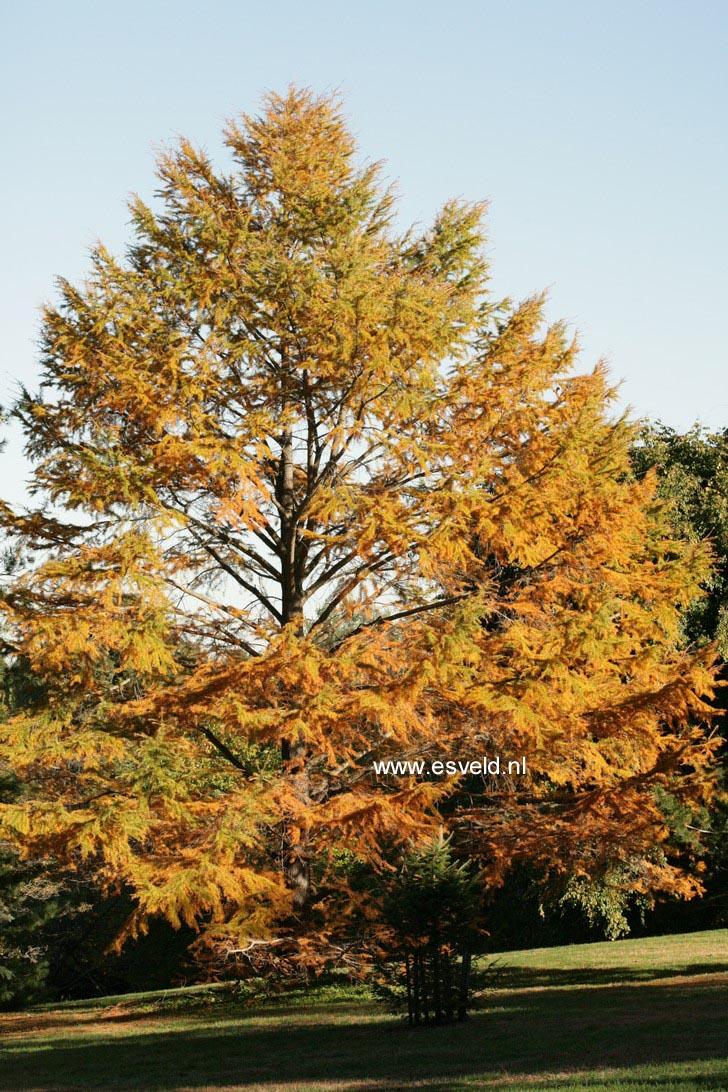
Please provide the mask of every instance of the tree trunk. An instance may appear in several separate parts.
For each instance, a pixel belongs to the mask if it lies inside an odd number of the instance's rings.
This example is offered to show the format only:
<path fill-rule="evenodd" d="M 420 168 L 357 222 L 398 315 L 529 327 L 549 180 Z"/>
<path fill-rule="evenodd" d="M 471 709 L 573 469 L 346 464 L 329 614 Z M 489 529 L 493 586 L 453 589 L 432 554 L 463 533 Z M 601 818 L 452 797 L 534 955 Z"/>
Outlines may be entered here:
<path fill-rule="evenodd" d="M 437 929 L 435 929 L 432 957 L 433 979 L 433 1003 L 435 1024 L 443 1024 L 442 984 L 439 937 Z"/>
<path fill-rule="evenodd" d="M 414 1025 L 420 1025 L 421 1021 L 421 964 L 419 951 L 415 948 L 413 952 L 413 1001 Z"/>
<path fill-rule="evenodd" d="M 298 839 L 292 839 L 289 831 L 284 838 L 284 870 L 288 886 L 293 890 L 293 910 L 298 915 L 305 915 L 309 907 L 311 898 L 310 853 L 309 839 L 305 831 L 300 831 Z M 296 799 L 305 805 L 310 804 L 309 783 L 307 765 L 307 751 L 304 743 L 300 739 L 293 745 L 288 747 L 290 758 L 293 791 Z"/>
<path fill-rule="evenodd" d="M 451 1025 L 454 1021 L 454 999 L 451 958 L 449 951 L 444 950 L 442 959 L 443 975 L 444 1009 L 445 1022 Z"/>
<path fill-rule="evenodd" d="M 471 957 L 470 945 L 466 942 L 463 948 L 462 954 L 459 998 L 458 1011 L 458 1021 L 462 1022 L 466 1019 L 470 985 Z"/>
<path fill-rule="evenodd" d="M 428 984 L 428 964 L 426 954 L 426 949 L 420 949 L 420 956 L 421 975 L 422 997 L 422 1007 L 425 1025 L 430 1022 L 430 1000 Z"/>
<path fill-rule="evenodd" d="M 304 626 L 303 608 L 305 600 L 297 551 L 298 539 L 294 489 L 294 466 L 292 430 L 289 426 L 281 436 L 281 452 L 276 492 L 280 510 L 281 617 L 283 626 L 293 626 L 297 634 L 302 634 Z M 288 886 L 293 890 L 293 910 L 296 915 L 305 915 L 311 902 L 310 845 L 306 831 L 298 830 L 294 839 L 289 828 L 283 835 L 283 866 Z M 306 809 L 310 804 L 310 791 L 308 771 L 308 755 L 305 742 L 300 736 L 294 740 L 284 740 L 281 745 L 282 757 L 289 767 L 294 796 Z"/>

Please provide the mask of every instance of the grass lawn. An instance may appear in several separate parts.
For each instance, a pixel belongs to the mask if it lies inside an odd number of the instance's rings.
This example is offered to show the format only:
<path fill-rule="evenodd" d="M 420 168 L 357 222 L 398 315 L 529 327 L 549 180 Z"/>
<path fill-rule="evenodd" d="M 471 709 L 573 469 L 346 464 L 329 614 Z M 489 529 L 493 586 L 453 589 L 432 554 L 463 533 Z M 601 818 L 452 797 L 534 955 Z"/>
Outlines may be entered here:
<path fill-rule="evenodd" d="M 445 1091 L 476 1088 L 600 1090 L 728 1090 L 728 929 L 694 934 L 501 954 L 495 967 L 483 976 L 485 987 L 470 1021 L 454 1028 L 410 1029 L 377 1008 L 363 990 L 330 987 L 246 1007 L 231 1003 L 224 990 L 197 988 L 79 1002 L 0 1016 L 0 1092 L 139 1089 L 145 1092 L 253 1089 L 304 1092 L 338 1089 L 370 1090 L 424 1088 Z"/>

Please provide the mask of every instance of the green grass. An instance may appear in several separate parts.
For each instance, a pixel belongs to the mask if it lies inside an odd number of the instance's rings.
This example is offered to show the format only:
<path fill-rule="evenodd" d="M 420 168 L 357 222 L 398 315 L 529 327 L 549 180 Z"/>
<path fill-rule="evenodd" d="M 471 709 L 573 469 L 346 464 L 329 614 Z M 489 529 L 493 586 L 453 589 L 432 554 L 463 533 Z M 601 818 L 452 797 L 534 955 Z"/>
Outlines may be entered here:
<path fill-rule="evenodd" d="M 253 1089 L 297 1092 L 426 1088 L 443 1091 L 475 1088 L 601 1090 L 728 1090 L 728 929 L 680 936 L 508 953 L 499 956 L 496 969 L 481 976 L 487 986 L 470 1021 L 454 1028 L 410 1029 L 374 1006 L 364 990 L 331 987 L 273 999 L 255 1007 L 236 1005 L 224 989 L 197 988 L 80 1002 L 0 1017 L 0 1092 L 141 1089 L 145 1092 Z"/>
<path fill-rule="evenodd" d="M 489 974 L 499 986 L 552 986 L 583 983 L 595 985 L 600 983 L 645 981 L 677 975 L 695 975 L 728 970 L 728 929 L 641 939 L 572 945 L 561 947 L 514 951 L 491 957 L 484 962 L 490 967 Z"/>

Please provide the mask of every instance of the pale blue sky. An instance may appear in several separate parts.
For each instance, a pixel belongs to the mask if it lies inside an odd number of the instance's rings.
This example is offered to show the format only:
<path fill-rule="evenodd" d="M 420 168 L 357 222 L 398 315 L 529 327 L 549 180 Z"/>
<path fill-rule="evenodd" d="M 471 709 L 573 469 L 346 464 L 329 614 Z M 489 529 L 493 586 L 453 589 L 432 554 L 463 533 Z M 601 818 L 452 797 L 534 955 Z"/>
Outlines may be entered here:
<path fill-rule="evenodd" d="M 128 238 L 126 194 L 152 195 L 154 147 L 183 133 L 217 155 L 222 122 L 239 110 L 255 110 L 261 92 L 294 82 L 341 91 L 364 157 L 387 159 L 389 175 L 400 183 L 402 218 L 427 220 L 449 196 L 491 200 L 490 241 L 495 293 L 520 297 L 545 287 L 551 291 L 550 316 L 570 319 L 582 337 L 585 366 L 604 354 L 633 411 L 684 428 L 697 419 L 714 428 L 728 426 L 728 352 L 724 335 L 728 281 L 728 108 L 728 0 L 616 0 L 481 0 L 297 3 L 203 2 L 28 2 L 5 7 L 0 74 L 3 109 L 0 217 L 3 241 L 0 400 L 7 402 L 17 378 L 34 385 L 38 305 L 53 294 L 53 276 L 82 277 L 89 245 L 97 237 L 119 252 Z M 4 494 L 15 494 L 22 472 L 14 442 L 4 461 Z"/>

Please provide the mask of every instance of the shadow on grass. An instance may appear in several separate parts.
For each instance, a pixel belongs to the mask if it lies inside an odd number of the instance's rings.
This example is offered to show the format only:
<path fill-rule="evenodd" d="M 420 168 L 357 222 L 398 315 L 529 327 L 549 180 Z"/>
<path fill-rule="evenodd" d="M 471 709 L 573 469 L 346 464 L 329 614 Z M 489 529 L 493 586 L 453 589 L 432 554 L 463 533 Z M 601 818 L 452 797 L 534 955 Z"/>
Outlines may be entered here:
<path fill-rule="evenodd" d="M 496 955 L 490 968 L 477 970 L 474 976 L 475 989 L 518 989 L 536 987 L 542 988 L 575 985 L 599 985 L 641 983 L 648 983 L 659 979 L 685 977 L 728 972 L 728 963 L 707 962 L 703 963 L 683 964 L 673 969 L 668 967 L 650 968 L 618 967 L 604 968 L 572 968 L 568 969 L 508 966 L 507 961 L 502 963 Z"/>
<path fill-rule="evenodd" d="M 545 1075 L 562 1072 L 708 1061 L 722 1058 L 726 1051 L 725 1009 L 728 993 L 725 981 L 715 978 L 700 984 L 638 985 L 595 990 L 586 988 L 489 995 L 487 1007 L 462 1026 L 436 1029 L 410 1029 L 367 1005 L 326 1003 L 307 1010 L 276 1007 L 242 1016 L 230 1009 L 172 1025 L 172 1019 L 150 1018 L 149 1025 L 96 1022 L 76 1037 L 69 1037 L 67 1025 L 53 1027 L 50 1013 L 47 1031 L 6 1042 L 0 1063 L 0 1089 L 4 1092 L 24 1092 L 28 1090 L 137 1089 L 153 1092 L 181 1088 L 221 1089 L 244 1086 L 298 1089 L 346 1080 L 354 1088 L 405 1088 L 409 1082 L 426 1081 L 427 1088 L 444 1092 L 469 1079 L 498 1079 L 504 1083 L 518 1073 L 532 1090 L 554 1086 Z M 728 1088 L 728 1067 L 715 1066 L 717 1077 L 695 1075 L 690 1084 L 670 1085 L 671 1078 L 664 1076 L 665 1087 Z M 580 1077 L 578 1087 L 610 1088 L 594 1074 Z M 664 1078 L 656 1071 L 647 1082 L 657 1088 Z M 630 1087 L 628 1072 L 618 1087 Z"/>

